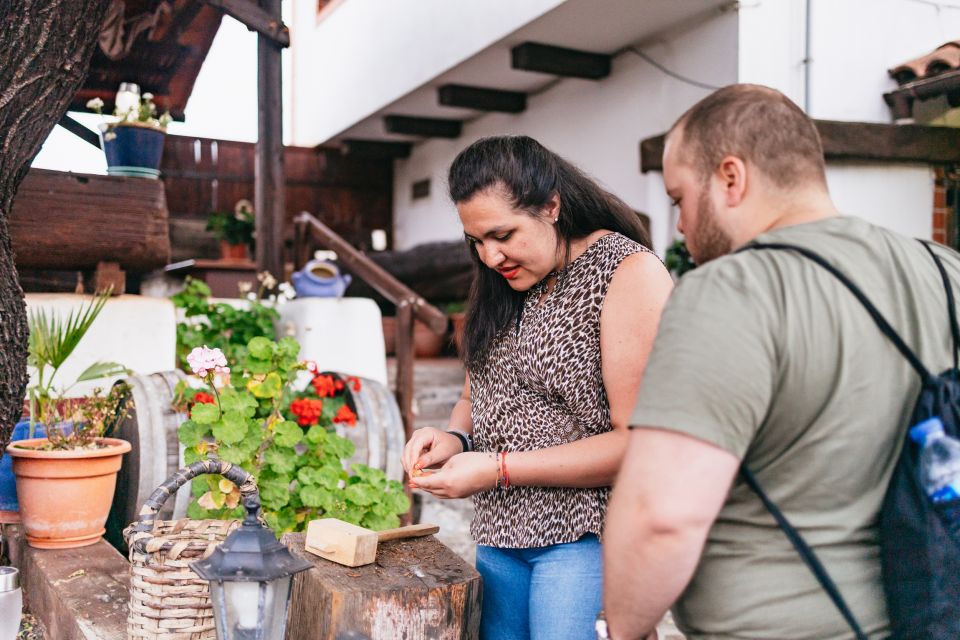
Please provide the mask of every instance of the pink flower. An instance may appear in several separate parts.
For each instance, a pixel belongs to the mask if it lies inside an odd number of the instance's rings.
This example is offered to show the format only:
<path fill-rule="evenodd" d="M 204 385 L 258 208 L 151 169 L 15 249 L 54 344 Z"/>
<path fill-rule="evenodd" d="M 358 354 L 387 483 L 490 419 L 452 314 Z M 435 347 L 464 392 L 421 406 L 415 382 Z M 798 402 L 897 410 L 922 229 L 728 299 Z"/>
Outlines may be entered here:
<path fill-rule="evenodd" d="M 227 361 L 220 348 L 208 349 L 205 344 L 203 347 L 195 347 L 187 357 L 187 360 L 194 374 L 205 378 L 209 372 L 220 373 L 229 373 L 230 369 L 227 366 Z"/>
<path fill-rule="evenodd" d="M 306 370 L 314 374 L 318 373 L 318 366 L 316 362 L 312 361 L 305 361 Z"/>

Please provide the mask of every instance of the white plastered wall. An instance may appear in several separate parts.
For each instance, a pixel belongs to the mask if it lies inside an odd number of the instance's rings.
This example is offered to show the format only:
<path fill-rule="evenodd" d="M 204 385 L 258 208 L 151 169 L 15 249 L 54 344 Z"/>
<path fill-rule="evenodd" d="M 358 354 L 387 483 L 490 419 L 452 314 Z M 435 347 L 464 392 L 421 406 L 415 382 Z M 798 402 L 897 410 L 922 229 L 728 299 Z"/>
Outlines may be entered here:
<path fill-rule="evenodd" d="M 580 167 L 637 210 L 650 216 L 655 248 L 662 253 L 672 236 L 672 213 L 658 173 L 641 174 L 639 168 L 639 141 L 664 132 L 686 108 L 709 92 L 668 77 L 631 52 L 615 59 L 610 77 L 600 81 L 565 79 L 544 93 L 529 98 L 527 110 L 521 114 L 489 114 L 465 125 L 463 135 L 454 140 L 432 140 L 415 146 L 410 158 L 395 162 L 395 245 L 402 250 L 424 242 L 457 239 L 463 234 L 454 208 L 446 194 L 446 171 L 458 152 L 484 135 L 528 134 Z M 650 56 L 678 73 L 719 86 L 737 81 L 737 15 L 729 12 L 660 44 L 644 49 Z M 411 184 L 429 177 L 432 185 L 429 197 L 412 200 Z"/>

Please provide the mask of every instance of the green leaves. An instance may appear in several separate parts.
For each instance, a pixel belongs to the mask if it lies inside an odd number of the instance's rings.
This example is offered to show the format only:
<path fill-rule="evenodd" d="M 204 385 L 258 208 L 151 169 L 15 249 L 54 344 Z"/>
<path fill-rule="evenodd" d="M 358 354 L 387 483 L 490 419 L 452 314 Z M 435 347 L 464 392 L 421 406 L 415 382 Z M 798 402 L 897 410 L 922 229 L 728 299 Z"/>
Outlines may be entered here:
<path fill-rule="evenodd" d="M 274 472 L 285 475 L 292 474 L 296 468 L 297 453 L 292 449 L 286 449 L 278 447 L 271 447 L 265 451 L 263 457 L 264 463 L 270 467 Z"/>
<path fill-rule="evenodd" d="M 295 422 L 289 421 L 284 421 L 277 424 L 274 428 L 274 441 L 278 447 L 292 447 L 299 443 L 303 438 L 303 434 L 302 430 Z"/>
<path fill-rule="evenodd" d="M 335 517 L 376 530 L 399 525 L 397 516 L 407 511 L 410 505 L 400 482 L 388 481 L 383 471 L 354 463 L 349 474 L 343 466 L 356 452 L 352 441 L 336 434 L 332 418 L 345 401 L 342 395 L 324 398 L 320 416 L 302 410 L 311 405 L 301 403 L 295 413 L 291 408 L 291 399 L 316 396 L 312 387 L 306 392 L 293 393 L 289 388 L 303 368 L 296 360 L 300 349 L 296 341 L 288 337 L 276 343 L 264 336 L 253 336 L 237 348 L 242 366 L 232 361 L 231 383 L 219 391 L 220 411 L 216 405 L 197 403 L 191 408 L 190 417 L 178 430 L 187 463 L 213 454 L 256 475 L 266 521 L 278 535 L 287 531 L 303 531 L 310 520 L 320 517 Z M 195 480 L 188 514 L 198 518 L 223 518 L 240 512 L 234 506 L 240 495 L 232 490 L 225 492 L 214 477 Z M 319 420 L 319 424 L 303 428 L 294 420 Z M 181 410 L 193 400 L 189 393 L 181 398 Z"/>
<path fill-rule="evenodd" d="M 212 424 L 220 419 L 220 410 L 216 405 L 199 403 L 193 406 L 190 415 L 192 420 L 197 423 L 203 425 L 208 425 Z"/>
<path fill-rule="evenodd" d="M 254 379 L 247 383 L 247 389 L 251 392 L 258 398 L 274 398 L 280 396 L 282 392 L 283 381 L 276 372 L 270 372 L 261 380 Z"/>
<path fill-rule="evenodd" d="M 192 420 L 187 420 L 181 424 L 178 430 L 178 435 L 181 442 L 186 447 L 194 447 L 199 444 L 204 437 L 209 434 L 209 428 L 205 425 L 196 422 Z M 208 405 L 196 405 L 199 406 L 210 406 Z"/>
<path fill-rule="evenodd" d="M 250 357 L 262 360 L 270 359 L 273 354 L 275 347 L 274 343 L 270 340 L 264 337 L 258 337 L 251 339 L 247 346 L 247 350 Z"/>

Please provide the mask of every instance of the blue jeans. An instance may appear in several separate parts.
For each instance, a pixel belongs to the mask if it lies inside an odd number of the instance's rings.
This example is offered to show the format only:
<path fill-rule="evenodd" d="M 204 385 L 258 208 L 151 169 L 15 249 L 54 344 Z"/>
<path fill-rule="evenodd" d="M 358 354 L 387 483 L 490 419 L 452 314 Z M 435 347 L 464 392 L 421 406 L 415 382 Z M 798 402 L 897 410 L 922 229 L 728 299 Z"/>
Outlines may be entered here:
<path fill-rule="evenodd" d="M 497 548 L 478 544 L 476 558 L 477 568 L 483 579 L 483 590 L 480 640 L 594 640 L 594 621 L 601 608 L 602 579 L 600 542 L 595 534 L 588 534 L 574 542 L 527 549 Z"/>

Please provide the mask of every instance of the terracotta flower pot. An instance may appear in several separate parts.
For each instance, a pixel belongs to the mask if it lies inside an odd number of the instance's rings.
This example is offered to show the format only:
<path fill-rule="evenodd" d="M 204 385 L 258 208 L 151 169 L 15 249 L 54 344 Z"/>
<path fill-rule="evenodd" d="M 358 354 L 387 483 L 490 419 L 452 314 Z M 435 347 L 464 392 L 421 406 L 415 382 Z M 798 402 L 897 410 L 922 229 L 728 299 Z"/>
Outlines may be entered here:
<path fill-rule="evenodd" d="M 105 447 L 99 449 L 74 451 L 46 451 L 38 448 L 48 441 L 44 437 L 15 442 L 6 448 L 13 461 L 21 516 L 28 543 L 34 548 L 70 548 L 91 545 L 101 539 L 115 490 L 117 473 L 120 469 L 123 455 L 131 450 L 130 442 L 112 438 L 98 439 Z"/>
<path fill-rule="evenodd" d="M 220 246 L 221 258 L 227 260 L 244 261 L 248 259 L 248 245 L 244 244 L 231 244 L 225 240 L 220 240 Z"/>
<path fill-rule="evenodd" d="M 445 337 L 434 333 L 427 325 L 417 320 L 414 324 L 414 357 L 419 358 L 435 358 L 441 354 L 444 344 Z M 386 353 L 388 355 L 396 355 L 396 317 L 384 316 L 382 320 Z"/>

